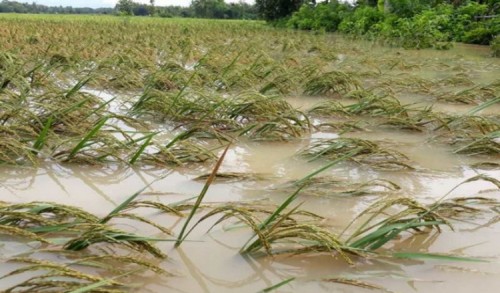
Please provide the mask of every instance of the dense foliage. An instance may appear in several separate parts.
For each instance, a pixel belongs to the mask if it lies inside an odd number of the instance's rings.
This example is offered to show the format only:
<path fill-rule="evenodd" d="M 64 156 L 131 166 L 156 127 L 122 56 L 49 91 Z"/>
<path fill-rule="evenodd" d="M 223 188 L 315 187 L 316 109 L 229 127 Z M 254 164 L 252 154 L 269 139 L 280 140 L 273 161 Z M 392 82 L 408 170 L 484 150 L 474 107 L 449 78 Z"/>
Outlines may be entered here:
<path fill-rule="evenodd" d="M 498 1 L 455 1 L 421 0 L 417 1 L 399 0 L 359 1 L 354 5 L 334 0 L 315 5 L 311 4 L 305 4 L 288 20 L 287 25 L 292 28 L 311 30 L 338 31 L 353 36 L 382 40 L 389 44 L 411 48 L 447 48 L 450 42 L 461 42 L 486 45 L 491 43 L 496 36 L 500 34 L 500 19 L 498 15 L 500 8 Z"/>
<path fill-rule="evenodd" d="M 492 41 L 491 45 L 493 53 L 493 56 L 498 57 L 500 57 L 500 36 L 496 36 L 496 38 Z"/>
<path fill-rule="evenodd" d="M 283 18 L 289 16 L 294 12 L 298 10 L 304 3 L 307 3 L 307 1 L 301 0 L 256 0 L 256 6 L 259 13 L 262 18 L 266 20 L 271 21 Z"/>
<path fill-rule="evenodd" d="M 223 0 L 193 0 L 189 7 L 174 6 L 158 7 L 154 6 L 154 0 L 150 1 L 150 5 L 137 3 L 131 0 L 120 0 L 114 9 L 121 15 L 135 15 L 137 16 L 152 15 L 163 17 L 188 17 L 203 18 L 226 19 L 257 19 L 257 11 L 255 5 L 251 5 L 244 2 L 234 3 L 227 3 Z"/>

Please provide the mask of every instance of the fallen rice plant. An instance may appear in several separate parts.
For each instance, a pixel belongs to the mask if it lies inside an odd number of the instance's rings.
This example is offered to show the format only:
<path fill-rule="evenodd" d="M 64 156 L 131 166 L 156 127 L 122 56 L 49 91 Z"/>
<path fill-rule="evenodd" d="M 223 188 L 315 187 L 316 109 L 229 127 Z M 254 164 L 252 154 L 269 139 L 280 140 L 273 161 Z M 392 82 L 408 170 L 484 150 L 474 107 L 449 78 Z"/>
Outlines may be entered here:
<path fill-rule="evenodd" d="M 0 223 L 3 233 L 22 237 L 47 243 L 51 243 L 53 238 L 63 237 L 67 239 L 64 248 L 70 250 L 82 250 L 95 243 L 109 243 L 121 245 L 139 251 L 146 251 L 157 257 L 165 257 L 165 255 L 149 242 L 159 240 L 141 236 L 122 231 L 107 225 L 110 220 L 116 218 L 123 218 L 153 226 L 165 234 L 171 234 L 170 230 L 130 211 L 139 208 L 151 208 L 166 213 L 171 213 L 178 216 L 182 216 L 181 212 L 174 207 L 148 201 L 133 201 L 140 191 L 131 197 L 107 216 L 101 219 L 78 208 L 54 203 L 36 202 L 24 204 L 14 204 L 0 203 Z"/>
<path fill-rule="evenodd" d="M 436 99 L 447 102 L 467 104 L 475 104 L 488 101 L 497 97 L 500 95 L 500 82 L 497 81 L 487 85 L 478 85 L 456 92 L 448 92 L 440 94 Z"/>
<path fill-rule="evenodd" d="M 216 174 L 216 181 L 223 182 L 230 182 L 251 181 L 262 181 L 267 180 L 271 177 L 267 174 L 252 173 L 240 172 L 226 172 L 224 173 L 220 173 Z M 202 181 L 207 180 L 210 175 L 211 174 L 204 174 L 204 175 L 197 176 L 197 177 L 192 180 L 198 181 Z"/>
<path fill-rule="evenodd" d="M 347 245 L 353 249 L 376 250 L 395 238 L 402 232 L 409 230 L 420 232 L 426 228 L 440 230 L 440 225 L 446 225 L 451 228 L 453 228 L 448 221 L 438 213 L 431 208 L 425 206 L 412 199 L 403 197 L 387 198 L 376 202 L 360 213 L 346 229 L 358 221 L 362 222 L 356 225 L 355 231 L 351 232 L 346 241 Z M 398 206 L 402 207 L 391 213 L 388 212 Z M 383 219 L 377 220 L 382 215 Z M 366 215 L 367 219 L 362 219 Z"/>
<path fill-rule="evenodd" d="M 0 279 L 19 278 L 19 275 L 28 275 L 28 279 L 20 282 L 5 290 L 4 292 L 53 292 L 57 291 L 74 292 L 127 292 L 135 286 L 130 284 L 128 279 L 145 271 L 150 271 L 160 275 L 170 275 L 152 262 L 140 258 L 140 256 L 122 256 L 109 254 L 97 255 L 84 255 L 65 252 L 64 256 L 75 260 L 66 259 L 66 261 L 54 261 L 26 256 L 17 257 L 13 257 L 8 260 L 11 263 L 23 264 L 23 267 L 14 270 L 0 278 Z M 85 272 L 89 269 L 97 270 L 99 274 Z M 47 251 L 47 253 L 52 254 L 57 251 Z"/>
<path fill-rule="evenodd" d="M 346 179 L 341 179 L 333 177 L 315 177 L 304 181 L 300 181 L 303 187 L 302 192 L 305 195 L 322 196 L 326 197 L 335 196 L 354 196 L 377 195 L 382 195 L 387 193 L 391 193 L 401 190 L 400 186 L 388 180 L 380 179 L 376 179 L 358 183 L 353 183 Z M 292 192 L 292 189 L 297 188 L 297 181 L 292 181 L 277 189 L 284 192 Z"/>
<path fill-rule="evenodd" d="M 346 94 L 352 90 L 356 90 L 361 87 L 360 82 L 353 77 L 351 73 L 348 73 L 340 71 L 332 71 L 313 77 L 306 82 L 304 88 L 304 93 L 310 95 L 341 95 Z"/>
<path fill-rule="evenodd" d="M 208 96 L 201 94 L 181 94 L 171 95 L 165 94 L 157 95 L 145 95 L 134 105 L 134 111 L 140 111 L 140 109 L 154 109 L 169 118 L 191 129 L 206 128 L 219 132 L 234 133 L 238 136 L 246 136 L 252 139 L 261 140 L 287 140 L 300 137 L 309 131 L 309 121 L 304 113 L 292 108 L 282 97 L 270 97 L 256 93 L 250 93 L 229 97 Z"/>
<path fill-rule="evenodd" d="M 256 237 L 255 241 L 251 239 L 240 249 L 244 253 L 255 253 L 262 251 L 268 254 L 294 254 L 327 252 L 338 255 L 348 263 L 353 263 L 352 256 L 358 256 L 362 257 L 368 253 L 372 254 L 387 243 L 400 237 L 403 232 L 410 232 L 410 234 L 423 234 L 432 235 L 431 231 L 441 232 L 441 226 L 446 226 L 453 230 L 450 221 L 460 215 L 480 213 L 486 211 L 473 206 L 480 205 L 495 210 L 498 206 L 497 200 L 478 197 L 460 198 L 444 200 L 448 193 L 439 200 L 429 205 L 422 204 L 413 199 L 399 196 L 383 198 L 372 204 L 354 218 L 352 222 L 338 235 L 333 233 L 325 226 L 318 222 L 319 216 L 299 210 L 299 205 L 293 208 L 288 208 L 305 186 L 301 186 L 274 210 L 264 209 L 246 205 L 234 204 L 228 204 L 216 207 L 201 217 L 191 230 L 195 228 L 198 224 L 214 216 L 221 216 L 212 227 L 224 221 L 234 218 L 249 227 Z M 468 179 L 451 190 L 452 191 L 462 184 L 479 180 L 486 180 L 500 188 L 500 182 L 493 178 L 481 175 Z M 427 254 L 394 252 L 394 257 L 415 258 L 422 258 Z M 430 254 L 427 256 L 439 259 L 454 259 L 452 256 Z M 311 184 L 314 173 L 301 180 L 306 186 Z M 454 257 L 458 260 L 467 258 Z"/>
<path fill-rule="evenodd" d="M 298 155 L 306 158 L 311 161 L 322 159 L 335 160 L 350 152 L 354 152 L 356 154 L 347 160 L 355 163 L 369 166 L 374 168 L 388 170 L 402 170 L 407 169 L 411 170 L 415 168 L 410 166 L 408 158 L 403 154 L 397 151 L 385 147 L 381 144 L 366 140 L 354 138 L 339 138 L 335 139 L 319 140 L 303 150 L 299 151 Z"/>
<path fill-rule="evenodd" d="M 460 144 L 465 144 L 452 152 L 460 154 L 476 155 L 480 155 L 489 154 L 495 156 L 500 155 L 500 141 L 499 143 L 500 135 L 500 131 L 496 131 L 475 139 L 469 140 L 460 140 Z"/>
<path fill-rule="evenodd" d="M 26 273 L 42 272 L 5 290 L 5 292 L 39 292 L 63 290 L 67 291 L 124 292 L 130 289 L 128 284 L 117 280 L 149 270 L 159 274 L 169 274 L 152 262 L 144 259 L 142 255 L 117 255 L 115 251 L 107 254 L 103 249 L 99 255 L 87 255 L 69 251 L 80 251 L 95 243 L 117 244 L 140 253 L 148 252 L 157 258 L 166 258 L 165 254 L 153 245 L 151 241 L 165 241 L 161 239 L 141 236 L 116 229 L 107 224 L 113 218 L 123 218 L 151 225 L 164 233 L 170 234 L 169 230 L 143 217 L 129 212 L 138 208 L 152 208 L 167 213 L 172 213 L 178 216 L 183 216 L 175 206 L 169 206 L 154 202 L 133 200 L 141 193 L 139 192 L 130 197 L 107 216 L 102 219 L 81 209 L 75 207 L 53 203 L 35 202 L 24 204 L 14 204 L 0 203 L 0 233 L 26 238 L 32 241 L 38 241 L 54 247 L 48 251 L 77 259 L 70 262 L 64 263 L 29 257 L 14 257 L 9 259 L 10 262 L 23 263 L 27 265 L 12 271 L 1 277 L 3 279 Z M 84 267 L 96 269 L 111 277 L 103 277 L 85 272 Z M 66 252 L 59 250 L 57 243 L 61 241 L 61 237 L 66 242 L 63 246 Z"/>

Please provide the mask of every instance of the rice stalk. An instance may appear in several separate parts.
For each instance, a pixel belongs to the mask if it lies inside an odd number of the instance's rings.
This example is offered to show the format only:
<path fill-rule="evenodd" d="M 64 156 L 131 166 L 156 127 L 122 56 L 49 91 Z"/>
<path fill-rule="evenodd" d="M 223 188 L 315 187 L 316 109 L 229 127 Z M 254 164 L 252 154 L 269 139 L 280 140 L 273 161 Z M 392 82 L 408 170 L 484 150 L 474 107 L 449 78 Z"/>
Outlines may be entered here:
<path fill-rule="evenodd" d="M 189 224 L 191 220 L 200 206 L 210 186 L 213 182 L 220 167 L 230 146 L 229 144 L 225 149 L 217 162 L 214 167 L 211 174 L 208 178 L 195 203 L 192 208 L 190 213 L 183 226 L 175 244 L 175 247 L 178 247 L 185 239 L 189 235 L 190 231 L 186 231 Z"/>

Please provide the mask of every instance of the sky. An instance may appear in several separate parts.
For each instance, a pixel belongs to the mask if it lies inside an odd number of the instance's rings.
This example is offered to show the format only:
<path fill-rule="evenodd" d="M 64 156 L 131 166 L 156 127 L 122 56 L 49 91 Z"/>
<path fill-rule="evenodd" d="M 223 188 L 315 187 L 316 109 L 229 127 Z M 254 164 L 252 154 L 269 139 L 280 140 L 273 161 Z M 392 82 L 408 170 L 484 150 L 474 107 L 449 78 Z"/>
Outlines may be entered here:
<path fill-rule="evenodd" d="M 119 0 L 33 0 L 16 0 L 19 2 L 30 2 L 28 3 L 36 2 L 34 3 L 50 6 L 61 6 L 84 7 L 98 8 L 103 7 L 114 7 Z M 155 0 L 155 5 L 160 6 L 178 5 L 181 6 L 189 6 L 192 0 Z M 149 3 L 149 0 L 134 0 L 134 2 L 141 3 Z M 238 0 L 226 0 L 227 3 L 234 2 L 238 2 Z M 243 0 L 248 3 L 253 3 L 255 0 Z"/>

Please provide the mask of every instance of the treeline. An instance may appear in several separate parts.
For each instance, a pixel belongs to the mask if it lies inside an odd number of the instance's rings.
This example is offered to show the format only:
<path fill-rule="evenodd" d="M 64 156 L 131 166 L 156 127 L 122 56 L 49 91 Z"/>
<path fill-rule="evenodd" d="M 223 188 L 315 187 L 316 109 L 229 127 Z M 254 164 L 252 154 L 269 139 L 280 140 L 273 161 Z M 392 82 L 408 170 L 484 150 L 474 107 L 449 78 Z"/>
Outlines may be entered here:
<path fill-rule="evenodd" d="M 4 0 L 0 2 L 0 13 L 19 13 L 50 14 L 109 14 L 124 15 L 147 16 L 172 17 L 216 18 L 221 19 L 256 19 L 258 14 L 255 5 L 250 5 L 244 2 L 234 3 L 227 3 L 223 0 L 193 0 L 190 6 L 186 7 L 178 6 L 169 6 L 163 7 L 159 6 L 155 6 L 155 1 L 151 0 L 149 4 L 143 4 L 128 0 L 120 0 L 114 8 L 76 8 L 69 6 L 65 7 L 61 6 L 47 6 L 34 3 L 22 3 L 15 1 L 10 1 Z"/>
<path fill-rule="evenodd" d="M 189 7 L 174 6 L 160 7 L 155 6 L 155 1 L 151 0 L 149 4 L 143 4 L 137 3 L 131 0 L 119 0 L 115 8 L 118 14 L 123 15 L 131 15 L 140 16 L 151 15 L 163 17 L 181 17 L 204 18 L 227 19 L 257 19 L 257 11 L 255 5 L 250 5 L 241 1 L 237 3 L 227 3 L 223 0 L 193 0 Z"/>
<path fill-rule="evenodd" d="M 76 8 L 69 6 L 64 7 L 62 6 L 51 6 L 41 5 L 34 3 L 20 3 L 20 2 L 4 0 L 0 2 L 0 13 L 22 13 L 45 14 L 113 14 L 115 10 L 112 8 L 99 8 L 95 9 L 91 8 Z"/>
<path fill-rule="evenodd" d="M 496 0 L 477 1 L 459 0 L 361 0 L 353 4 L 333 0 L 320 3 L 306 1 L 301 4 L 299 9 L 289 15 L 269 17 L 267 19 L 289 27 L 298 29 L 334 32 L 336 31 L 353 36 L 379 40 L 389 44 L 409 48 L 425 48 L 432 47 L 442 49 L 448 48 L 452 42 L 460 42 L 486 45 L 500 42 L 500 1 Z M 265 0 L 257 0 L 257 5 L 261 11 L 266 12 L 262 4 Z M 278 0 L 267 0 L 267 4 L 273 1 L 278 2 Z M 296 0 L 289 0 L 293 4 L 297 4 Z"/>

